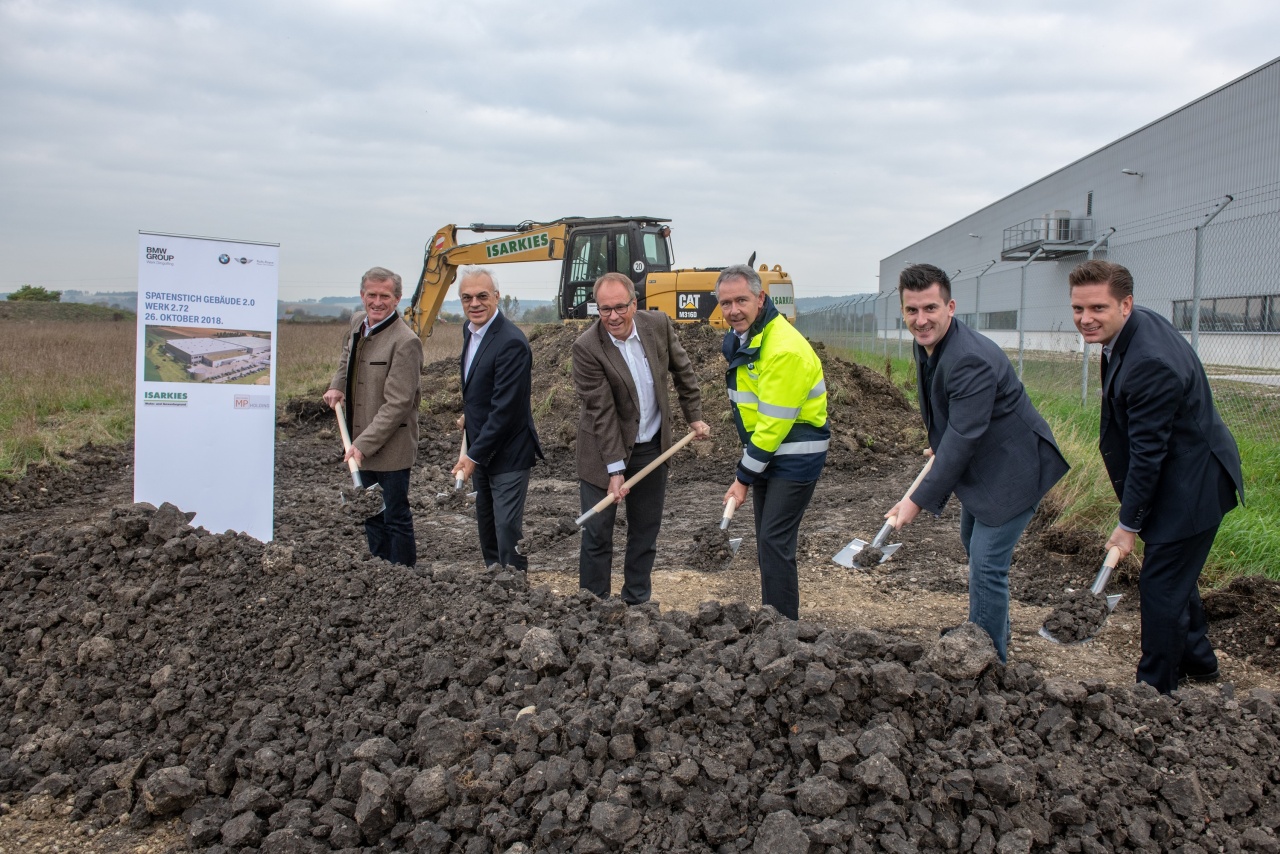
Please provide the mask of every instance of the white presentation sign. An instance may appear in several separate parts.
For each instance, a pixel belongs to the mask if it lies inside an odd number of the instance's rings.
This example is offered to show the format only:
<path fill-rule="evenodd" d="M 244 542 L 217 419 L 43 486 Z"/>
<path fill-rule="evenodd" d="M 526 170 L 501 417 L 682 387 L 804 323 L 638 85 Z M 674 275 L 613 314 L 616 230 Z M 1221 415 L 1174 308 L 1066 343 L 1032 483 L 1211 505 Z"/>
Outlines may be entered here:
<path fill-rule="evenodd" d="M 192 522 L 218 534 L 231 528 L 267 542 L 272 538 L 273 516 L 278 274 L 279 245 L 140 232 L 136 379 L 134 500 L 159 505 L 166 501 L 197 514 Z"/>

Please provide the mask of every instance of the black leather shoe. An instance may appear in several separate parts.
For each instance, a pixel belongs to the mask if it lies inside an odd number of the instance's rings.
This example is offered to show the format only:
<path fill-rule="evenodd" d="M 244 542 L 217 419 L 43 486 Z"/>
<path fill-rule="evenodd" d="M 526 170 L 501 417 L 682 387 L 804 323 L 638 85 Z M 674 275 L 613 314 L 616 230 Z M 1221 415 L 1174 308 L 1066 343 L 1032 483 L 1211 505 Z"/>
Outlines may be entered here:
<path fill-rule="evenodd" d="M 1209 684 L 1219 682 L 1220 673 L 1220 669 L 1216 667 L 1213 671 L 1201 674 L 1183 674 L 1180 679 L 1180 684 Z"/>

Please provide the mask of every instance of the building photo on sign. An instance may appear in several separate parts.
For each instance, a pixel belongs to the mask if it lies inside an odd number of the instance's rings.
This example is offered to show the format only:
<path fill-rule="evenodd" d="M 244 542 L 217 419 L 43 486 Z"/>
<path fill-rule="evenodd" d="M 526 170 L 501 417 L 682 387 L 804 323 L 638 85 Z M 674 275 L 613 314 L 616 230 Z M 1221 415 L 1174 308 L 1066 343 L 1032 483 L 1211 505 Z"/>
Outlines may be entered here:
<path fill-rule="evenodd" d="M 145 382 L 187 382 L 250 385 L 270 385 L 272 341 L 269 332 L 241 330 L 221 330 L 214 332 L 204 327 L 150 326 L 145 327 Z"/>

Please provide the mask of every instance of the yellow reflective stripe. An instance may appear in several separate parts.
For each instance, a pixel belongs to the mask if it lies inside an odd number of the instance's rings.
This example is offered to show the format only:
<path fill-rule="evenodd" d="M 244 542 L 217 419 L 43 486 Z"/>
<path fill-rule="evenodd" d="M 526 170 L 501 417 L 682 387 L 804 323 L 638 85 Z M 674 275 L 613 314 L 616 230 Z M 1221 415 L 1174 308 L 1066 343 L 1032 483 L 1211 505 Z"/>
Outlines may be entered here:
<path fill-rule="evenodd" d="M 826 392 L 825 380 L 821 380 L 812 388 L 808 394 L 808 398 L 811 399 L 819 397 L 825 394 Z"/>
<path fill-rule="evenodd" d="M 756 395 L 750 392 L 730 389 L 728 393 L 730 400 L 736 403 L 749 403 L 753 404 L 758 403 L 758 399 Z"/>

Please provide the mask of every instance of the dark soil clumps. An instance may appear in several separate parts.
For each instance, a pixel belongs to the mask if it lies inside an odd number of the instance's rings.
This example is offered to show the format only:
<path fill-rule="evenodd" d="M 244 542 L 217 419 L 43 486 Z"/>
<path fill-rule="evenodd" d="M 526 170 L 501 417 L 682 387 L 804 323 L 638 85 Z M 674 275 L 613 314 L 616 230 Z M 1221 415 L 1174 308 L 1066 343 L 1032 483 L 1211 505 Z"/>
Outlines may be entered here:
<path fill-rule="evenodd" d="M 1045 620 L 1044 629 L 1052 638 L 1062 643 L 1074 643 L 1086 640 L 1096 635 L 1106 621 L 1109 611 L 1105 594 L 1096 596 L 1089 590 L 1075 590 L 1065 594 L 1061 603 Z"/>
<path fill-rule="evenodd" d="M 345 484 L 340 487 L 339 493 L 340 497 L 339 504 L 343 513 L 361 521 L 382 512 L 384 505 L 382 490 L 376 487 L 372 488 L 357 487 L 352 484 Z"/>
<path fill-rule="evenodd" d="M 717 572 L 726 569 L 736 553 L 731 546 L 729 533 L 718 526 L 693 534 L 693 543 L 686 556 L 687 568 L 703 572 Z"/>
<path fill-rule="evenodd" d="M 1215 646 L 1238 658 L 1263 667 L 1280 669 L 1280 582 L 1261 576 L 1246 576 L 1234 579 L 1223 588 L 1206 593 L 1203 598 L 1206 615 L 1210 623 L 1211 639 Z"/>
<path fill-rule="evenodd" d="M 856 567 L 869 567 L 877 565 L 884 559 L 884 552 L 880 549 L 871 545 L 867 545 L 862 548 L 854 558 Z"/>
<path fill-rule="evenodd" d="M 707 601 L 693 614 L 530 588 L 523 574 L 498 568 L 463 571 L 438 564 L 409 571 L 322 538 L 270 543 L 193 528 L 178 508 L 130 505 L 95 523 L 0 536 L 0 793 L 47 793 L 70 804 L 73 816 L 103 827 L 127 813 L 132 827 L 179 814 L 192 849 L 225 852 L 612 850 L 1030 850 L 1086 839 L 1091 850 L 1271 850 L 1280 816 L 1280 707 L 1265 689 L 1234 698 L 1229 687 L 1162 698 L 1148 687 L 1042 679 L 1025 663 L 1002 668 L 981 631 L 955 631 L 929 649 L 909 638 L 781 619 L 773 610 Z"/>

